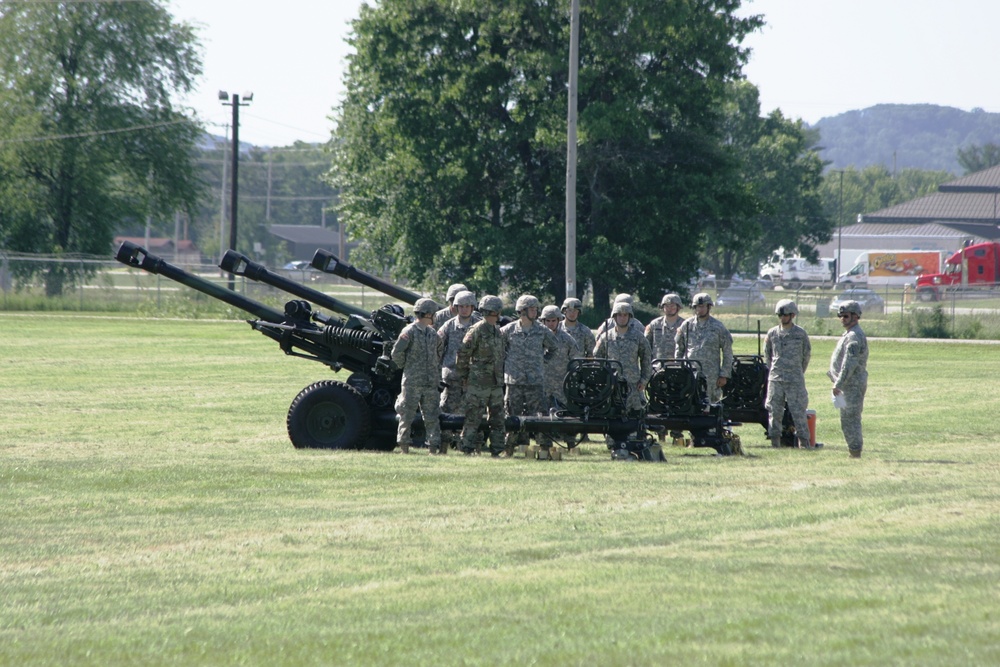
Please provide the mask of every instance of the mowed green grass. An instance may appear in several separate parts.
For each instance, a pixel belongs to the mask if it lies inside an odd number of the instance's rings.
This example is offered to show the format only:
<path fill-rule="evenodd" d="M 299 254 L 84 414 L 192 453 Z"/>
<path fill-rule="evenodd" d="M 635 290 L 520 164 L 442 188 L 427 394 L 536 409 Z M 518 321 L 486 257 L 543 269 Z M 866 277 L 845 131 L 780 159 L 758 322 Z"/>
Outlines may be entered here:
<path fill-rule="evenodd" d="M 668 448 L 666 464 L 615 463 L 599 443 L 586 444 L 581 455 L 558 462 L 331 451 L 296 451 L 287 440 L 283 423 L 288 405 L 302 386 L 331 375 L 325 367 L 282 355 L 275 344 L 238 322 L 150 320 L 0 313 L 0 664 L 101 665 L 255 664 L 476 665 L 764 665 L 991 665 L 1000 663 L 1000 465 L 997 453 L 999 345 L 872 341 L 864 459 L 849 461 L 824 376 L 834 339 L 816 339 L 808 381 L 825 448 L 817 452 L 770 449 L 758 425 L 738 427 L 747 456 L 722 458 L 707 450 Z M 740 338 L 737 352 L 754 353 L 756 339 Z"/>

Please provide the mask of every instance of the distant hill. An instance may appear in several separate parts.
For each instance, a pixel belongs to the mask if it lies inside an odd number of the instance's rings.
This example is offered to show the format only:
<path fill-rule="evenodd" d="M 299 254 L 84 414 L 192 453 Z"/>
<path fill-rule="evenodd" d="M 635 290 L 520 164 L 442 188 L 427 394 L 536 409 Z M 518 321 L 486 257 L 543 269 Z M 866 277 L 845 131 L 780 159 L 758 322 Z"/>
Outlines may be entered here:
<path fill-rule="evenodd" d="M 954 108 L 927 104 L 916 105 L 884 104 L 821 119 L 813 127 L 820 132 L 823 159 L 831 162 L 828 169 L 838 169 L 852 166 L 859 169 L 872 165 L 885 165 L 889 170 L 911 168 L 948 171 L 957 176 L 965 173 L 956 158 L 958 148 L 989 143 L 1000 144 L 1000 113 L 991 113 L 978 109 L 969 112 Z"/>

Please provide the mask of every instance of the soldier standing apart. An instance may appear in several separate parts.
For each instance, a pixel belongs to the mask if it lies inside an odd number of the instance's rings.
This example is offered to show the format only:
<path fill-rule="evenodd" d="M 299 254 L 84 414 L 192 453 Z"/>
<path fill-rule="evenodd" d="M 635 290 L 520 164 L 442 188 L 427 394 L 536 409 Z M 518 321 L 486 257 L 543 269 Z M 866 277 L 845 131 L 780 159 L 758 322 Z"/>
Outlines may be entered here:
<path fill-rule="evenodd" d="M 541 413 L 543 402 L 544 372 L 544 353 L 556 350 L 556 339 L 552 332 L 537 321 L 540 307 L 538 299 L 531 295 L 523 295 L 516 301 L 517 320 L 501 328 L 506 346 L 504 377 L 506 387 L 505 408 L 508 415 L 536 415 Z M 520 432 L 507 432 L 506 437 L 505 454 L 512 457 Z M 539 459 L 549 458 L 552 439 L 540 436 L 536 438 L 541 448 Z"/>
<path fill-rule="evenodd" d="M 620 302 L 615 304 L 611 315 L 616 324 L 613 329 L 603 332 L 598 336 L 594 351 L 594 357 L 620 361 L 630 390 L 626 405 L 627 411 L 631 414 L 644 411 L 646 403 L 644 390 L 652 374 L 651 366 L 652 356 L 650 345 L 639 329 L 630 326 L 633 319 L 632 308 L 627 302 Z"/>
<path fill-rule="evenodd" d="M 570 334 L 576 341 L 583 356 L 590 357 L 596 342 L 595 336 L 589 327 L 579 322 L 578 318 L 582 311 L 583 304 L 579 299 L 570 297 L 564 300 L 561 311 L 565 318 L 560 324 L 559 328 Z"/>
<path fill-rule="evenodd" d="M 810 448 L 811 444 L 806 413 L 808 398 L 805 382 L 805 373 L 811 357 L 811 345 L 807 332 L 793 321 L 799 311 L 794 300 L 782 299 L 776 305 L 775 313 L 779 318 L 780 324 L 770 329 L 765 336 L 764 354 L 765 362 L 769 369 L 768 386 L 765 407 L 770 414 L 770 439 L 773 447 L 780 447 L 786 401 L 791 414 L 800 448 Z"/>
<path fill-rule="evenodd" d="M 662 297 L 659 306 L 664 315 L 655 319 L 645 327 L 644 334 L 651 347 L 653 359 L 673 359 L 675 351 L 675 340 L 677 331 L 683 320 L 679 314 L 683 304 L 680 296 L 675 293 L 668 293 Z M 674 430 L 670 432 L 675 445 L 683 445 L 683 432 Z M 660 432 L 659 437 L 661 441 L 665 441 L 665 433 Z"/>
<path fill-rule="evenodd" d="M 691 301 L 696 314 L 683 322 L 678 329 L 675 341 L 675 358 L 694 360 L 700 362 L 700 372 L 706 380 L 709 401 L 716 404 L 722 400 L 722 390 L 731 375 L 733 362 L 732 336 L 724 324 L 710 315 L 713 300 L 708 293 L 697 293 Z"/>
<path fill-rule="evenodd" d="M 479 309 L 483 319 L 473 325 L 465 334 L 457 358 L 457 372 L 465 389 L 463 408 L 465 419 L 461 437 L 463 454 L 470 455 L 476 452 L 479 427 L 486 413 L 491 454 L 498 457 L 503 450 L 505 422 L 503 382 L 504 378 L 505 342 L 497 324 L 502 308 L 502 301 L 498 296 L 487 295 L 480 300 Z"/>
<path fill-rule="evenodd" d="M 450 414 L 460 412 L 463 404 L 463 390 L 456 368 L 457 355 L 465 335 L 471 326 L 482 319 L 481 315 L 473 311 L 476 304 L 475 295 L 468 291 L 461 291 L 453 297 L 453 306 L 458 313 L 438 328 L 438 335 L 444 343 L 441 373 L 441 380 L 444 387 L 440 397 L 440 408 L 442 412 Z M 458 445 L 458 434 L 451 434 L 452 442 Z"/>
<path fill-rule="evenodd" d="M 544 400 L 543 407 L 564 407 L 566 402 L 564 391 L 564 382 L 569 363 L 574 358 L 581 356 L 581 352 L 577 342 L 569 333 L 559 328 L 560 323 L 564 317 L 559 308 L 554 305 L 549 305 L 542 308 L 542 322 L 556 337 L 556 350 L 544 356 Z"/>
<path fill-rule="evenodd" d="M 454 300 L 459 292 L 465 291 L 469 291 L 465 285 L 461 284 L 451 284 L 446 293 L 447 306 L 437 311 L 434 315 L 433 325 L 435 329 L 440 330 L 441 326 L 450 319 L 458 314 L 458 310 L 454 303 Z"/>
<path fill-rule="evenodd" d="M 439 451 L 441 440 L 438 387 L 443 344 L 431 325 L 436 305 L 431 299 L 421 298 L 413 307 L 417 321 L 404 327 L 393 347 L 391 354 L 392 362 L 403 371 L 401 391 L 394 406 L 398 417 L 397 442 L 402 453 L 408 453 L 411 442 L 411 426 L 418 409 L 421 411 L 430 453 L 434 454 Z"/>
<path fill-rule="evenodd" d="M 868 378 L 867 365 L 869 350 L 866 336 L 859 324 L 862 313 L 861 305 L 857 301 L 851 300 L 840 306 L 838 314 L 845 331 L 839 339 L 831 357 L 830 368 L 827 374 L 833 383 L 833 396 L 843 396 L 847 405 L 840 410 L 841 427 L 852 458 L 860 458 L 863 447 L 863 440 L 861 419 Z"/>

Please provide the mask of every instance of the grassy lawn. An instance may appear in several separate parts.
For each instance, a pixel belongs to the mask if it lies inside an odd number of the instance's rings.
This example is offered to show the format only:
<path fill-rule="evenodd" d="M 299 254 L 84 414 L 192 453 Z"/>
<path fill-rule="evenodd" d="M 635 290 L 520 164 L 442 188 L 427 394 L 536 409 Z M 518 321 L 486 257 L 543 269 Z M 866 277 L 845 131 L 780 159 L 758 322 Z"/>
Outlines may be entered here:
<path fill-rule="evenodd" d="M 356 664 L 369 665 L 767 665 L 994 665 L 1000 663 L 1000 463 L 996 454 L 1000 345 L 872 340 L 864 459 L 849 461 L 824 375 L 834 339 L 816 338 L 808 382 L 824 448 L 817 452 L 770 449 L 759 425 L 739 427 L 746 457 L 714 457 L 711 451 L 666 448 L 667 464 L 616 463 L 596 441 L 562 462 L 294 450 L 283 429 L 287 407 L 301 387 L 330 375 L 324 367 L 288 357 L 242 322 L 86 317 L 68 313 L 0 313 L 0 665 Z M 738 352 L 756 352 L 756 339 L 738 338 Z"/>

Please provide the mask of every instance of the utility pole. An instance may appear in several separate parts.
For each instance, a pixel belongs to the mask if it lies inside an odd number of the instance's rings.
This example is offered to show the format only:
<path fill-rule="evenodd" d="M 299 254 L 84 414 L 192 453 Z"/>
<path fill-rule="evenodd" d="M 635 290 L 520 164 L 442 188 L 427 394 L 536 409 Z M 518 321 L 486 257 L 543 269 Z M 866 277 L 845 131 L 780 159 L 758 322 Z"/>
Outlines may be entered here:
<path fill-rule="evenodd" d="M 567 127 L 567 152 L 565 206 L 566 225 L 565 274 L 565 298 L 577 297 L 576 274 L 576 191 L 577 169 L 577 107 L 579 52 L 579 21 L 580 7 L 579 0 L 571 0 L 571 17 Z"/>
<path fill-rule="evenodd" d="M 253 92 L 244 93 L 244 102 L 241 103 L 239 94 L 233 94 L 230 101 L 223 101 L 223 106 L 232 106 L 232 123 L 233 127 L 231 184 L 230 223 L 229 249 L 236 251 L 238 227 L 238 174 L 239 152 L 239 107 L 248 106 L 253 98 Z M 230 274 L 228 284 L 229 290 L 235 290 L 234 276 Z M 225 91 L 219 91 L 219 100 L 229 100 L 229 94 Z"/>

